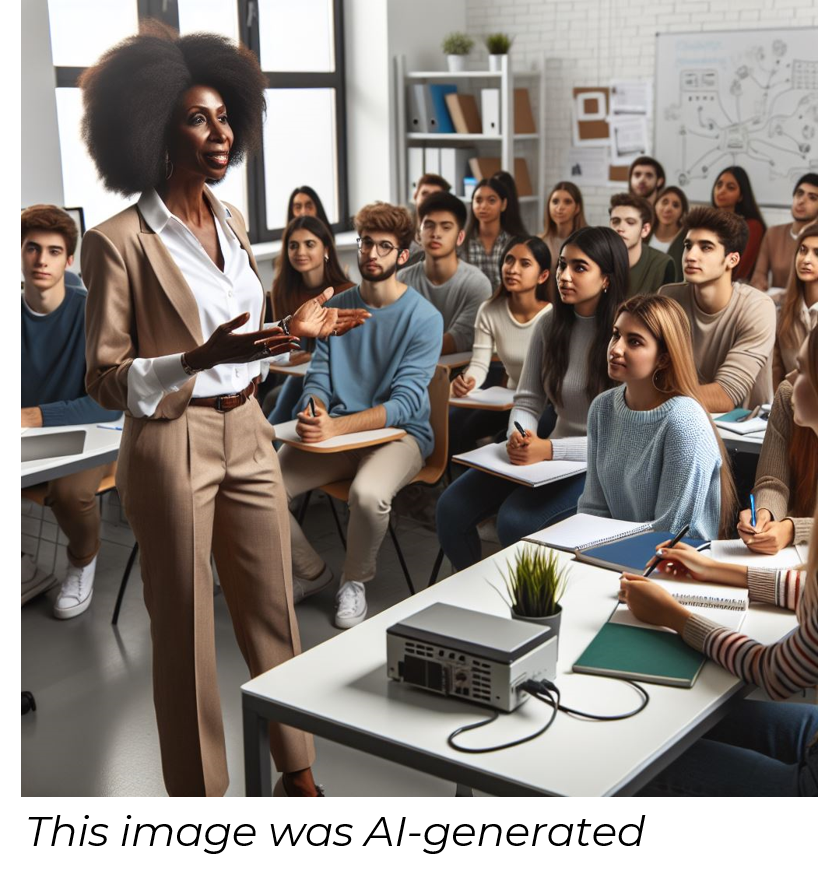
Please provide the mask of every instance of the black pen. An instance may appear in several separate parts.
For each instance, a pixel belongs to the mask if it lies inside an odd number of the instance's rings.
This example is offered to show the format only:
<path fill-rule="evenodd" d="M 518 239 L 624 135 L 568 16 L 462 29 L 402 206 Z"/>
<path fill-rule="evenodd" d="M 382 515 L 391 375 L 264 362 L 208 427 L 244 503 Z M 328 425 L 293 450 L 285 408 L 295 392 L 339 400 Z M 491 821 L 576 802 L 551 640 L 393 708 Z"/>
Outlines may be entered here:
<path fill-rule="evenodd" d="M 686 524 L 674 537 L 666 547 L 671 548 L 675 546 L 686 534 L 690 528 L 690 524 Z M 661 559 L 657 554 L 656 554 L 643 573 L 643 577 L 649 576 L 657 566 Z"/>
<path fill-rule="evenodd" d="M 309 406 L 312 418 L 317 417 L 314 401 L 312 397 L 310 397 L 309 400 Z"/>
<path fill-rule="evenodd" d="M 526 430 L 516 421 L 514 421 L 514 425 L 517 430 L 520 434 L 522 438 L 526 438 L 527 436 Z"/>

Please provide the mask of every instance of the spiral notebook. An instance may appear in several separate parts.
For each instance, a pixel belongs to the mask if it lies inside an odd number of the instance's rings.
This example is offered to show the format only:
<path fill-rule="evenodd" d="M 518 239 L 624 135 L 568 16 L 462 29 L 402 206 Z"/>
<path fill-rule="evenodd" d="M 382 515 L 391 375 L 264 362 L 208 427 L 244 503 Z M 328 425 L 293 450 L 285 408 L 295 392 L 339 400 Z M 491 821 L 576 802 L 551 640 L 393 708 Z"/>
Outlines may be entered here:
<path fill-rule="evenodd" d="M 602 544 L 616 541 L 648 532 L 652 529 L 652 522 L 639 523 L 584 514 L 577 514 L 549 527 L 525 537 L 527 541 L 570 552 L 581 552 Z"/>

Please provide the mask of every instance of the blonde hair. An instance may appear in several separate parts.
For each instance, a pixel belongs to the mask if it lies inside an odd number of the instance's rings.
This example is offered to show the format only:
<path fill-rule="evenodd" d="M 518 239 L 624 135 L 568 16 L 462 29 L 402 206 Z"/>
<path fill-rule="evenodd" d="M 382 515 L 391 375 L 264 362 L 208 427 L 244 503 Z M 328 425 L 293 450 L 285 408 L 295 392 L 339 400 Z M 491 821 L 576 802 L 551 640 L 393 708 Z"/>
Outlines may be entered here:
<path fill-rule="evenodd" d="M 720 481 L 721 499 L 719 538 L 726 538 L 730 536 L 735 523 L 737 504 L 737 496 L 728 454 L 708 411 L 699 394 L 699 381 L 694 359 L 690 323 L 682 307 L 675 301 L 663 295 L 643 294 L 628 299 L 618 310 L 617 319 L 624 311 L 641 321 L 657 341 L 660 355 L 666 355 L 666 365 L 656 370 L 653 379 L 655 387 L 669 397 L 684 396 L 697 400 L 709 421 L 721 455 Z"/>

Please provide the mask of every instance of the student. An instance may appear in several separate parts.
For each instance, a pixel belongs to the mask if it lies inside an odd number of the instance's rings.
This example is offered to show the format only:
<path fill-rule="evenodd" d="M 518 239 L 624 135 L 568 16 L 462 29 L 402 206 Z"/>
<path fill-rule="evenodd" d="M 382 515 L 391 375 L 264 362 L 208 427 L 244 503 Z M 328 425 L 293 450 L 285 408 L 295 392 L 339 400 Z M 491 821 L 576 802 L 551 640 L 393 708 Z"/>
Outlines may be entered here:
<path fill-rule="evenodd" d="M 640 156 L 633 161 L 630 167 L 628 175 L 629 187 L 629 192 L 648 200 L 653 207 L 655 203 L 659 192 L 664 186 L 666 178 L 663 166 L 654 158 L 647 156 Z"/>
<path fill-rule="evenodd" d="M 797 796 L 818 796 L 818 707 L 798 703 L 776 704 L 801 690 L 818 686 L 818 520 L 813 527 L 807 569 L 780 571 L 752 568 L 717 562 L 683 545 L 662 549 L 660 569 L 681 578 L 748 588 L 751 600 L 796 611 L 798 626 L 776 643 L 765 645 L 689 611 L 655 583 L 636 575 L 622 575 L 620 596 L 640 620 L 677 631 L 687 643 L 741 679 L 763 688 L 773 701 L 744 701 L 658 776 L 640 795 Z M 818 328 L 801 347 L 793 395 L 796 422 L 818 435 Z"/>
<path fill-rule="evenodd" d="M 412 200 L 416 219 L 416 232 L 410 247 L 410 253 L 404 268 L 408 267 L 423 261 L 424 253 L 421 245 L 420 224 L 418 210 L 423 201 L 432 193 L 443 192 L 449 193 L 451 189 L 450 183 L 440 175 L 428 173 L 422 175 L 418 181 Z"/>
<path fill-rule="evenodd" d="M 772 355 L 775 331 L 775 306 L 770 298 L 746 284 L 732 281 L 732 273 L 741 258 L 747 239 L 747 225 L 738 214 L 705 207 L 692 210 L 687 217 L 683 259 L 684 283 L 663 286 L 659 292 L 675 299 L 683 306 L 691 325 L 694 355 L 700 382 L 699 398 L 710 413 L 723 413 L 742 406 L 752 407 L 772 400 Z"/>
<path fill-rule="evenodd" d="M 396 270 L 406 260 L 415 225 L 407 209 L 378 202 L 364 207 L 355 218 L 362 284 L 335 296 L 334 303 L 368 309 L 372 314 L 354 341 L 335 337 L 318 341 L 305 381 L 297 432 L 305 442 L 314 442 L 340 435 L 390 426 L 406 429 L 407 435 L 385 444 L 332 454 L 318 454 L 285 446 L 281 452 L 282 470 L 289 499 L 328 483 L 351 479 L 346 557 L 337 595 L 336 628 L 350 628 L 364 620 L 367 613 L 365 584 L 374 578 L 377 554 L 386 531 L 395 494 L 420 470 L 434 446 L 428 389 L 441 348 L 443 318 L 417 291 L 397 280 Z M 297 521 L 290 515 L 295 599 L 300 600 L 326 587 L 334 576 L 311 546 Z M 308 399 L 312 399 L 317 414 L 312 417 Z"/>
<path fill-rule="evenodd" d="M 480 306 L 475 325 L 474 347 L 471 362 L 463 374 L 457 376 L 452 384 L 452 397 L 462 397 L 481 387 L 488 377 L 493 353 L 497 353 L 507 376 L 507 388 L 516 389 L 531 338 L 539 321 L 550 307 L 547 289 L 551 263 L 549 249 L 539 237 L 514 237 L 508 244 L 501 260 L 502 282 L 490 300 Z M 505 412 L 476 409 L 451 408 L 449 449 L 452 455 L 472 449 L 478 439 L 503 431 L 508 421 Z"/>
<path fill-rule="evenodd" d="M 750 284 L 759 290 L 767 291 L 771 285 L 776 288 L 784 288 L 790 276 L 798 238 L 803 229 L 818 220 L 818 173 L 808 173 L 801 176 L 794 189 L 791 210 L 793 222 L 779 225 L 769 228 L 764 235 Z"/>
<path fill-rule="evenodd" d="M 552 265 L 556 262 L 564 242 L 571 233 L 587 226 L 584 211 L 583 197 L 578 187 L 570 181 L 559 181 L 552 189 L 547 198 L 543 221 L 544 225 L 541 237 L 549 249 Z M 557 295 L 555 277 L 552 272 L 548 282 L 549 297 L 553 301 Z"/>
<path fill-rule="evenodd" d="M 65 271 L 72 263 L 78 237 L 77 227 L 69 215 L 55 206 L 40 204 L 24 210 L 21 215 L 21 246 L 24 283 L 21 310 L 21 427 L 52 427 L 106 422 L 119 419 L 121 412 L 104 409 L 88 396 L 85 387 L 85 309 L 87 293 L 83 288 L 65 286 Z M 100 515 L 95 496 L 101 480 L 110 470 L 110 465 L 103 465 L 49 481 L 46 499 L 60 528 L 67 538 L 68 569 L 53 607 L 53 615 L 60 620 L 81 615 L 92 601 L 94 578 L 100 544 Z M 37 580 L 37 585 L 44 590 L 51 586 L 51 580 Z M 32 577 L 30 560 L 24 563 L 27 576 Z M 27 592 L 27 600 L 32 599 L 36 592 Z"/>
<path fill-rule="evenodd" d="M 354 283 L 347 278 L 339 262 L 333 236 L 324 223 L 315 216 L 303 214 L 294 219 L 286 228 L 276 266 L 277 271 L 272 290 L 273 319 L 278 321 L 296 312 L 299 307 L 329 287 L 337 294 L 352 287 Z M 303 385 L 302 377 L 289 376 L 284 382 L 268 419 L 274 425 L 294 418 Z M 306 338 L 302 343 L 302 352 L 291 354 L 290 361 L 296 364 L 314 349 L 313 340 Z"/>
<path fill-rule="evenodd" d="M 295 218 L 306 215 L 319 218 L 331 231 L 332 228 L 320 198 L 314 189 L 306 185 L 295 188 L 291 194 L 289 199 L 287 213 L 287 225 Z"/>
<path fill-rule="evenodd" d="M 673 186 L 664 188 L 658 195 L 654 208 L 655 216 L 655 223 L 649 243 L 654 249 L 669 255 L 673 261 L 676 272 L 676 281 L 681 281 L 683 277 L 682 262 L 685 218 L 689 211 L 689 204 L 686 196 L 680 188 Z"/>
<path fill-rule="evenodd" d="M 492 175 L 492 179 L 500 183 L 505 190 L 508 198 L 508 203 L 505 215 L 505 228 L 510 231 L 516 231 L 512 234 L 519 236 L 527 237 L 528 233 L 522 218 L 520 202 L 517 185 L 514 177 L 507 171 L 501 170 Z"/>
<path fill-rule="evenodd" d="M 444 330 L 441 355 L 471 351 L 474 338 L 474 326 L 478 308 L 492 295 L 490 282 L 478 268 L 458 257 L 457 248 L 463 243 L 466 218 L 466 206 L 457 196 L 444 192 L 434 192 L 421 204 L 418 212 L 424 261 L 398 271 L 398 280 L 417 291 L 442 314 Z"/>
<path fill-rule="evenodd" d="M 496 177 L 490 179 L 482 179 L 475 189 L 471 204 L 472 213 L 467 225 L 464 242 L 460 253 L 462 258 L 469 263 L 478 267 L 487 277 L 494 291 L 500 282 L 500 258 L 511 236 L 525 235 L 525 231 L 507 223 L 509 198 L 506 188 Z"/>
<path fill-rule="evenodd" d="M 511 462 L 521 465 L 546 460 L 586 460 L 586 422 L 591 400 L 613 384 L 607 373 L 607 348 L 614 317 L 625 298 L 628 280 L 627 250 L 619 236 L 608 228 L 587 227 L 570 235 L 561 251 L 557 267 L 558 302 L 539 321 L 531 339 L 518 384 L 509 423 L 508 453 Z M 477 524 L 496 513 L 499 538 L 504 547 L 535 531 L 573 514 L 584 485 L 584 474 L 534 489 L 475 470 L 469 470 L 448 487 L 437 504 L 438 535 L 442 548 L 456 569 L 464 569 L 481 559 L 481 549 Z M 548 439 L 537 437 L 538 422 L 550 404 L 556 412 L 556 424 Z M 524 438 L 514 426 L 517 422 L 525 430 Z"/>
<path fill-rule="evenodd" d="M 794 369 L 796 355 L 801 344 L 818 320 L 818 224 L 805 228 L 798 238 L 793 263 L 786 288 L 778 300 L 779 305 L 773 365 L 773 381 L 777 387 L 785 376 Z"/>
<path fill-rule="evenodd" d="M 755 199 L 748 175 L 742 167 L 734 166 L 723 170 L 717 178 L 711 194 L 711 205 L 716 208 L 738 214 L 747 222 L 748 238 L 739 263 L 733 271 L 733 278 L 737 280 L 749 280 L 752 275 L 766 226 Z"/>
<path fill-rule="evenodd" d="M 735 500 L 729 461 L 714 425 L 698 397 L 699 388 L 693 356 L 688 319 L 679 304 L 663 295 L 638 295 L 622 305 L 616 317 L 608 349 L 608 374 L 612 380 L 623 384 L 600 394 L 592 403 L 588 415 L 588 472 L 576 511 L 602 517 L 653 523 L 654 529 L 675 532 L 690 524 L 690 535 L 708 539 L 726 535 L 733 524 Z"/>
<path fill-rule="evenodd" d="M 675 281 L 675 270 L 671 258 L 647 245 L 647 240 L 650 236 L 653 222 L 653 211 L 649 202 L 644 198 L 626 193 L 611 196 L 609 212 L 611 228 L 621 236 L 627 247 L 630 271 L 628 295 L 656 292 L 660 286 Z"/>

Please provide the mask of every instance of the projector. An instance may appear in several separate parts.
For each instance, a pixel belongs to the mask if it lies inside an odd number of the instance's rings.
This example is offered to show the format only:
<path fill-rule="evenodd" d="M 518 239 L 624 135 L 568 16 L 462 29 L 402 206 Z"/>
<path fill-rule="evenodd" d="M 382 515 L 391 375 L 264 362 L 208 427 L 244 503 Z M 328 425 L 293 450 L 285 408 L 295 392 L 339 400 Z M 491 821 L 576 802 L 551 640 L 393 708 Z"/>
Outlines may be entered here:
<path fill-rule="evenodd" d="M 518 687 L 527 680 L 554 679 L 556 675 L 557 636 L 549 627 L 487 614 L 442 603 L 436 603 L 387 628 L 387 668 L 389 678 L 444 695 L 451 696 L 510 712 L 529 697 Z"/>

